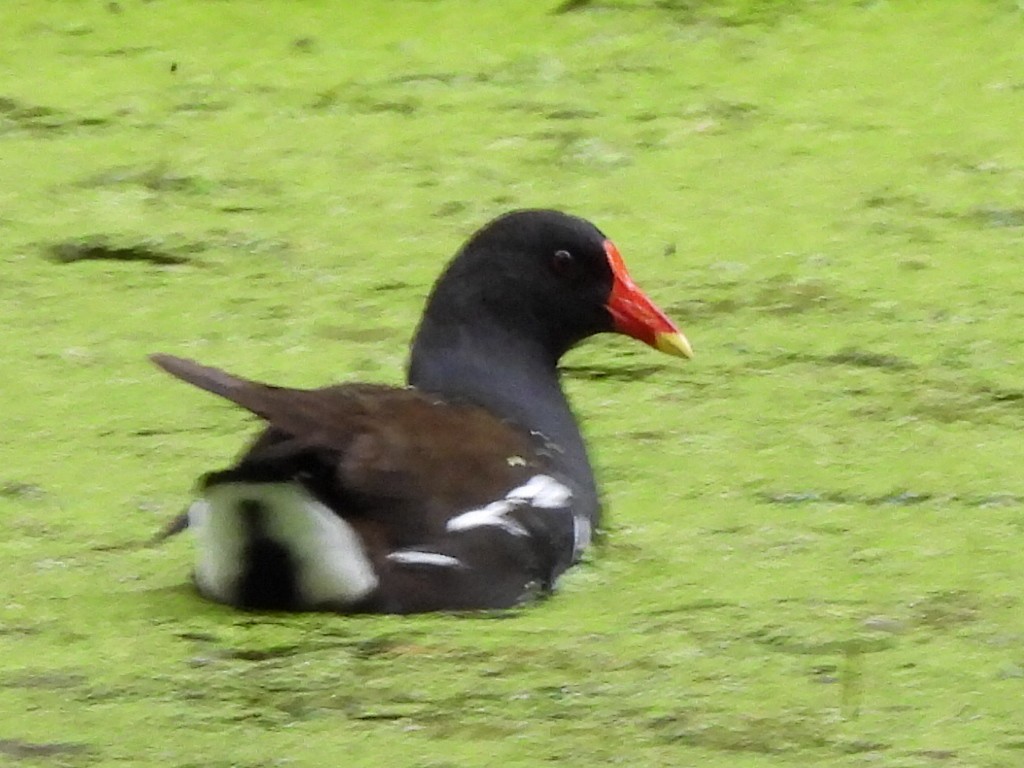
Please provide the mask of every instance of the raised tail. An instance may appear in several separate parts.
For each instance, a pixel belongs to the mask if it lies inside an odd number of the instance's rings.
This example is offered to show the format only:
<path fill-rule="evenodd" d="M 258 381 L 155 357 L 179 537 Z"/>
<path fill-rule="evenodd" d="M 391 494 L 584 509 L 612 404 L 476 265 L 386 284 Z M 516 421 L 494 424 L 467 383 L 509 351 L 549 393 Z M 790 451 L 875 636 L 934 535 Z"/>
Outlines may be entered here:
<path fill-rule="evenodd" d="M 244 397 L 244 391 L 253 387 L 262 387 L 266 386 L 233 375 L 219 369 L 202 365 L 192 360 L 161 353 L 149 355 L 150 360 L 158 366 L 175 377 L 202 389 L 230 400 L 248 409 L 246 404 L 238 400 Z"/>
<path fill-rule="evenodd" d="M 158 366 L 175 377 L 206 391 L 224 398 L 271 422 L 275 420 L 277 410 L 274 406 L 278 404 L 282 393 L 298 391 L 268 385 L 242 378 L 213 367 L 201 365 L 195 361 L 166 354 L 158 353 L 149 356 L 150 360 Z"/>
<path fill-rule="evenodd" d="M 288 435 L 313 443 L 347 445 L 358 420 L 364 411 L 359 398 L 351 396 L 351 390 L 343 386 L 320 389 L 307 389 L 278 387 L 246 379 L 187 359 L 165 354 L 154 354 L 149 357 L 155 364 L 175 377 L 206 391 L 224 398 L 258 416 Z"/>

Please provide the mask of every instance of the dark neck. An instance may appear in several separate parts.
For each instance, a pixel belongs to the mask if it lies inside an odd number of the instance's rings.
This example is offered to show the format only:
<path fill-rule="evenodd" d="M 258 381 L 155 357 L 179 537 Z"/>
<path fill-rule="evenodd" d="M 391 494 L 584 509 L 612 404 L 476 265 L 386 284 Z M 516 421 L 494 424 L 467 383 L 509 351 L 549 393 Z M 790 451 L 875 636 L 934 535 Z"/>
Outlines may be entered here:
<path fill-rule="evenodd" d="M 481 318 L 470 324 L 443 324 L 432 321 L 429 316 L 424 318 L 413 343 L 407 381 L 417 388 L 442 395 L 448 400 L 474 403 L 526 430 L 538 432 L 562 450 L 553 452 L 553 465 L 576 481 L 579 491 L 596 510 L 597 494 L 593 473 L 578 425 L 560 385 L 557 369 L 557 358 L 540 345 L 499 326 L 489 325 Z"/>

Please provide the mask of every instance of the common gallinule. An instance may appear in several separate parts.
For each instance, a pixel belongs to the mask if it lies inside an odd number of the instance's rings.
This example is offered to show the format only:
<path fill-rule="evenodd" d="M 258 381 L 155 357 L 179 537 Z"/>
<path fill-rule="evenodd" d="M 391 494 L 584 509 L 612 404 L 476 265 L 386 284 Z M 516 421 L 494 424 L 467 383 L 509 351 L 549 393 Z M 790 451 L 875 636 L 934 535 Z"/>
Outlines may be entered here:
<path fill-rule="evenodd" d="M 176 377 L 236 403 L 269 424 L 232 467 L 205 475 L 199 482 L 200 497 L 170 530 L 192 528 L 197 540 L 194 580 L 201 594 L 212 600 L 245 608 L 395 613 L 508 607 L 550 590 L 587 547 L 601 511 L 598 492 L 581 433 L 560 385 L 557 362 L 575 343 L 600 332 L 622 332 L 669 354 L 690 357 L 692 349 L 680 330 L 634 285 L 614 244 L 587 220 L 549 210 L 522 210 L 499 217 L 471 236 L 435 284 L 413 341 L 406 388 L 350 383 L 309 390 L 277 387 L 251 381 L 181 358 L 159 354 L 151 360 Z"/>

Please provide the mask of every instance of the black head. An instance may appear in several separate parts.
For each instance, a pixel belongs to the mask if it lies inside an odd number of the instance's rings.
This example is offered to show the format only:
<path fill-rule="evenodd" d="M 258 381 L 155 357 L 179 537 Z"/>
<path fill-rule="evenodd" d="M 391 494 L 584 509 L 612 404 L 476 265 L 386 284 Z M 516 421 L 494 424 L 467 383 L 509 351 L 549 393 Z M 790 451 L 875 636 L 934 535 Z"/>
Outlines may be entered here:
<path fill-rule="evenodd" d="M 506 214 L 484 226 L 470 238 L 435 284 L 423 319 L 442 324 L 482 323 L 538 342 L 556 359 L 577 342 L 593 334 L 614 329 L 612 317 L 605 307 L 612 289 L 613 276 L 605 248 L 606 238 L 595 226 L 580 218 L 548 210 L 523 210 Z"/>
<path fill-rule="evenodd" d="M 477 327 L 539 345 L 553 361 L 578 342 L 596 333 L 616 331 L 630 335 L 668 353 L 689 356 L 689 345 L 679 331 L 644 295 L 631 280 L 615 246 L 596 226 L 581 218 L 551 210 L 534 209 L 510 212 L 492 221 L 471 236 L 435 284 L 425 310 L 418 338 L 429 325 L 431 336 Z"/>

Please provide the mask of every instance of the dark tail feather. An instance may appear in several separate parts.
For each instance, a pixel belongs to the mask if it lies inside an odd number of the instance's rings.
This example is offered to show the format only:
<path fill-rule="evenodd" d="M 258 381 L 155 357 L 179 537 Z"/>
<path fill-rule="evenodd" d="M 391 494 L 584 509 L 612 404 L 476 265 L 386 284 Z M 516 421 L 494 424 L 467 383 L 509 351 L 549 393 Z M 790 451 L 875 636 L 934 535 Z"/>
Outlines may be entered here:
<path fill-rule="evenodd" d="M 216 368 L 205 366 L 191 360 L 161 353 L 149 355 L 150 360 L 165 371 L 178 378 L 211 393 L 215 394 L 247 407 L 236 399 L 240 391 L 256 383 L 234 376 Z"/>
<path fill-rule="evenodd" d="M 150 546 L 158 545 L 167 539 L 180 533 L 189 527 L 189 522 L 188 511 L 186 510 L 176 516 L 166 524 L 163 527 L 158 533 L 153 536 L 149 543 Z"/>
<path fill-rule="evenodd" d="M 219 369 L 203 365 L 191 360 L 165 354 L 152 354 L 150 360 L 170 374 L 201 389 L 224 398 L 269 421 L 273 421 L 273 415 L 270 408 L 275 393 L 280 392 L 281 388 L 263 384 L 235 376 Z"/>
<path fill-rule="evenodd" d="M 276 387 L 235 376 L 219 369 L 202 365 L 194 361 L 165 354 L 154 354 L 149 357 L 155 364 L 175 377 L 206 391 L 224 398 L 260 417 L 289 435 L 323 435 L 323 423 L 333 417 L 346 415 L 352 408 L 345 397 L 340 401 L 342 408 L 332 407 L 332 403 L 324 400 L 322 391 Z M 343 431 L 344 420 L 336 419 L 334 425 Z"/>

